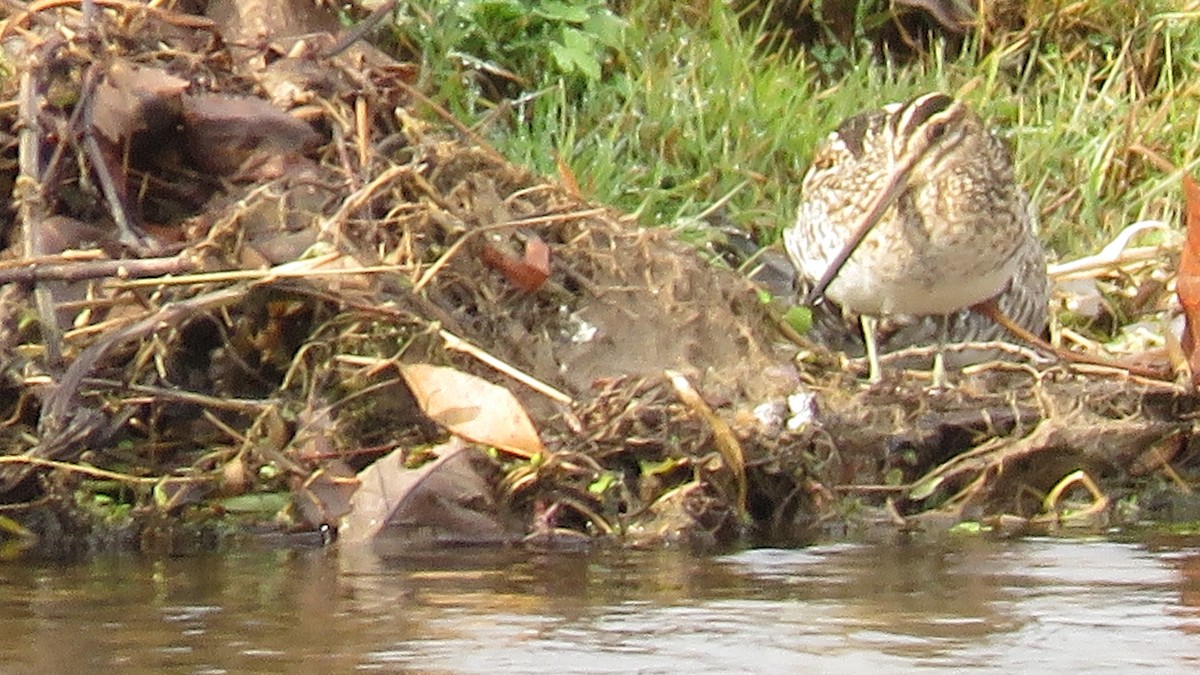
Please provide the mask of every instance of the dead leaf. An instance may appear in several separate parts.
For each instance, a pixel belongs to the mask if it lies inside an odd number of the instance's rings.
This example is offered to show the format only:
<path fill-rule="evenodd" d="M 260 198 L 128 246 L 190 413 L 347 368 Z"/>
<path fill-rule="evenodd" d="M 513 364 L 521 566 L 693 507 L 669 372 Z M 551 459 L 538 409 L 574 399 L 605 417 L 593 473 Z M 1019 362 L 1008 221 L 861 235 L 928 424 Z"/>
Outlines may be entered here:
<path fill-rule="evenodd" d="M 540 237 L 532 236 L 526 242 L 524 262 L 527 267 L 540 275 L 539 287 L 549 275 L 550 271 L 550 249 Z"/>
<path fill-rule="evenodd" d="M 275 178 L 286 173 L 289 168 L 320 143 L 321 137 L 311 126 L 276 108 L 266 101 L 255 98 L 205 94 L 183 97 L 183 137 L 186 148 L 198 169 L 213 174 L 240 180 L 251 180 Z"/>
<path fill-rule="evenodd" d="M 400 364 L 398 368 L 422 410 L 427 416 L 454 434 L 471 441 L 494 447 L 524 458 L 529 458 L 546 452 L 535 427 L 523 407 L 510 391 L 480 378 L 451 368 L 424 364 Z"/>
<path fill-rule="evenodd" d="M 1178 270 L 1176 290 L 1185 315 L 1186 323 L 1182 340 L 1182 347 L 1193 374 L 1193 383 L 1196 373 L 1200 372 L 1200 344 L 1197 340 L 1197 331 L 1200 331 L 1200 187 L 1189 175 L 1183 175 L 1186 217 L 1186 236 Z"/>
<path fill-rule="evenodd" d="M 139 136 L 144 136 L 142 145 L 161 144 L 163 135 L 168 137 L 178 122 L 181 111 L 181 96 L 189 85 L 188 81 L 170 74 L 164 70 L 143 66 L 118 58 L 110 66 L 103 80 L 96 89 L 92 125 L 97 132 L 116 147 L 123 149 Z"/>
<path fill-rule="evenodd" d="M 340 520 L 339 539 L 343 544 L 353 545 L 369 542 L 399 545 L 403 550 L 418 545 L 473 542 L 478 543 L 502 541 L 508 539 L 508 531 L 500 519 L 486 481 L 478 473 L 473 465 L 470 449 L 461 439 L 452 438 L 449 442 L 434 449 L 439 457 L 413 470 L 404 465 L 404 451 L 397 450 L 381 458 L 358 474 L 359 488 L 350 500 L 351 512 Z"/>

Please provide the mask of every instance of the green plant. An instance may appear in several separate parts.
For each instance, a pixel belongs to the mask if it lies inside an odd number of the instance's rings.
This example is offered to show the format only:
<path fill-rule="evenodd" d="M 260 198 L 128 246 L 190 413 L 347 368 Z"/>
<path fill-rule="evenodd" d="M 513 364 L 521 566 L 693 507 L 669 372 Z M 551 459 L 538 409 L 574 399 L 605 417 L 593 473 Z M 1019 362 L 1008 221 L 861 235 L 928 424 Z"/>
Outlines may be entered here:
<path fill-rule="evenodd" d="M 1135 3 L 1038 3 L 1019 16 L 994 17 L 988 30 L 956 42 L 932 40 L 918 58 L 896 62 L 863 42 L 884 3 L 864 3 L 840 19 L 831 14 L 841 5 L 825 0 L 819 16 L 848 30 L 849 41 L 817 40 L 811 44 L 777 45 L 778 26 L 765 17 L 753 26 L 727 2 L 695 3 L 631 0 L 620 3 L 621 19 L 596 0 L 571 4 L 546 0 L 418 0 L 408 5 L 414 17 L 401 29 L 421 42 L 425 88 L 468 124 L 478 125 L 503 154 L 541 173 L 554 176 L 565 166 L 588 197 L 634 214 L 643 225 L 694 223 L 717 203 L 734 223 L 768 243 L 794 219 L 800 184 L 814 146 L 843 119 L 863 110 L 936 89 L 964 98 L 1012 146 L 1019 177 L 1040 215 L 1042 238 L 1059 258 L 1094 251 L 1127 224 L 1149 217 L 1173 222 L 1178 212 L 1178 179 L 1144 162 L 1132 147 L 1143 145 L 1194 171 L 1200 134 L 1194 115 L 1200 96 L 1194 65 L 1200 61 L 1200 12 L 1176 10 L 1166 0 L 1141 0 Z M 507 91 L 494 91 L 497 79 L 508 84 Z"/>
<path fill-rule="evenodd" d="M 604 66 L 622 51 L 625 23 L 611 11 L 603 0 L 568 2 L 557 0 L 425 0 L 406 4 L 404 11 L 410 14 L 397 24 L 402 41 L 409 41 L 426 62 L 425 73 L 432 77 L 445 77 L 447 65 L 459 71 L 467 70 L 516 83 L 523 88 L 562 78 L 581 83 L 596 82 L 601 78 Z"/>

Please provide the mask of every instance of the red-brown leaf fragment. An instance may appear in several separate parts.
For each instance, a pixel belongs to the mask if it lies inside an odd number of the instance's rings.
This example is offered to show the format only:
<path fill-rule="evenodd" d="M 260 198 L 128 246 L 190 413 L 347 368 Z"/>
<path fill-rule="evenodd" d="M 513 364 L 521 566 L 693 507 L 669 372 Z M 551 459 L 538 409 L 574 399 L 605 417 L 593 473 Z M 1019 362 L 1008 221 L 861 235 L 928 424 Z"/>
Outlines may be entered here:
<path fill-rule="evenodd" d="M 1192 372 L 1194 383 L 1196 374 L 1200 371 L 1200 344 L 1197 340 L 1197 331 L 1200 331 L 1200 187 L 1190 176 L 1184 175 L 1183 181 L 1186 217 L 1186 235 L 1178 272 L 1176 291 L 1183 308 L 1186 322 L 1182 340 L 1182 347 Z"/>
<path fill-rule="evenodd" d="M 507 280 L 522 291 L 533 292 L 539 289 L 548 277 L 550 272 L 549 247 L 539 238 L 533 235 L 526 243 L 524 257 L 519 260 L 490 244 L 484 246 L 481 255 L 482 262 L 487 266 L 503 274 Z"/>

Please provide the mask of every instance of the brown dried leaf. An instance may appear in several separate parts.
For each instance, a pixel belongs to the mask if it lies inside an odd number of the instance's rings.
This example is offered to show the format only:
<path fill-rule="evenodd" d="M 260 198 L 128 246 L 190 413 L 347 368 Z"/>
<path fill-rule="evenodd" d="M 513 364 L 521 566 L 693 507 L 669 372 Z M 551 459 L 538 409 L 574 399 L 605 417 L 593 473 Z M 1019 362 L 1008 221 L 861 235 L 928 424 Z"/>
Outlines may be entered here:
<path fill-rule="evenodd" d="M 112 63 L 95 93 L 92 122 L 94 129 L 107 140 L 117 146 L 130 143 L 138 133 L 154 136 L 166 133 L 177 124 L 181 107 L 180 97 L 189 85 L 188 81 L 172 75 L 163 70 L 138 65 L 118 58 Z"/>
<path fill-rule="evenodd" d="M 540 276 L 539 286 L 549 276 L 550 270 L 550 249 L 540 237 L 532 236 L 526 243 L 524 259 L 525 265 L 532 270 L 537 272 Z"/>
<path fill-rule="evenodd" d="M 290 164 L 320 143 L 320 137 L 312 127 L 260 99 L 206 94 L 183 97 L 184 138 L 189 153 L 198 168 L 209 173 L 243 179 L 272 178 L 283 174 Z"/>
<path fill-rule="evenodd" d="M 342 543 L 352 545 L 385 538 L 405 548 L 418 544 L 431 544 L 451 542 L 491 542 L 505 540 L 506 530 L 497 513 L 487 484 L 474 468 L 468 446 L 456 437 L 434 450 L 439 458 L 413 470 L 404 466 L 404 451 L 394 451 L 358 473 L 359 488 L 350 500 L 351 512 L 340 520 L 339 538 Z"/>
<path fill-rule="evenodd" d="M 524 458 L 529 458 L 546 451 L 536 429 L 519 401 L 506 389 L 475 376 L 451 368 L 424 364 L 401 364 L 399 369 L 423 412 L 433 420 L 457 436 L 485 445 L 494 447 Z"/>
<path fill-rule="evenodd" d="M 220 489 L 222 496 L 231 496 L 243 494 L 248 491 L 251 484 L 251 476 L 242 455 L 239 453 L 221 467 Z"/>

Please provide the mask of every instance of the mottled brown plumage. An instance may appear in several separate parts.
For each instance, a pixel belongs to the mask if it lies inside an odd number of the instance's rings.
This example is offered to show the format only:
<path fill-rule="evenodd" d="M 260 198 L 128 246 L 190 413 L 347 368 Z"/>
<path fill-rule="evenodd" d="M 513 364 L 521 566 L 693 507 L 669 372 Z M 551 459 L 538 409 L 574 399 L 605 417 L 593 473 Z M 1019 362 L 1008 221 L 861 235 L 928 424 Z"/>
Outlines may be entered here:
<path fill-rule="evenodd" d="M 1004 339 L 1007 332 L 989 319 L 968 311 L 970 306 L 996 296 L 1002 311 L 1032 332 L 1039 333 L 1045 329 L 1049 288 L 1043 250 L 1036 238 L 1027 198 L 1016 182 L 1008 150 L 967 107 L 936 92 L 848 119 L 818 148 L 802 185 L 802 202 L 796 224 L 784 233 L 786 248 L 804 283 L 816 290 L 844 316 L 861 316 L 869 347 L 875 320 L 882 319 L 895 329 L 881 336 L 879 345 L 885 352 L 913 345 Z M 818 321 L 817 337 L 838 347 L 853 342 L 846 321 L 832 322 Z M 865 234 L 838 269 L 839 259 L 865 227 Z M 987 356 L 966 354 L 957 358 L 957 365 Z M 878 362 L 872 357 L 872 378 L 878 379 Z M 831 329 L 836 322 L 846 328 L 840 332 Z"/>

